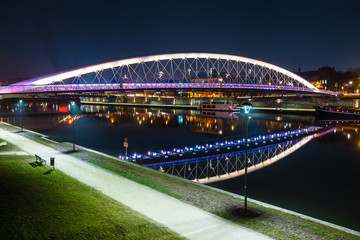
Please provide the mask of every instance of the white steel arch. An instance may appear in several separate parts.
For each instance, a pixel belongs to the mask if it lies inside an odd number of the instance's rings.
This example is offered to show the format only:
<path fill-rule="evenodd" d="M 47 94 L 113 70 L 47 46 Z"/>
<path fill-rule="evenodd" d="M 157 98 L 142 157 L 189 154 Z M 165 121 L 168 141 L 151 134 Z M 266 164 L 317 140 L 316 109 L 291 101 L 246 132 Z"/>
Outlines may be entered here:
<path fill-rule="evenodd" d="M 219 74 L 222 71 L 226 72 L 233 71 L 232 75 L 233 79 L 231 83 L 245 83 L 235 79 L 240 79 L 241 74 L 250 75 L 259 78 L 257 84 L 271 84 L 271 82 L 262 82 L 265 76 L 276 80 L 272 85 L 285 85 L 285 81 L 289 85 L 295 83 L 299 86 L 305 87 L 315 92 L 319 91 L 315 86 L 299 76 L 289 71 L 269 63 L 249 58 L 234 55 L 213 53 L 174 53 L 172 54 L 164 54 L 130 58 L 111 61 L 77 68 L 40 77 L 29 79 L 12 85 L 39 85 L 60 84 L 67 79 L 72 79 L 73 83 L 85 83 L 83 76 L 87 74 L 93 73 L 94 75 L 92 82 L 100 83 L 104 81 L 108 83 L 115 79 L 117 83 L 125 81 L 129 78 L 135 82 L 140 82 L 153 81 L 144 79 L 150 76 L 154 79 L 157 78 L 159 80 L 163 74 L 167 74 L 169 82 L 169 79 L 175 82 L 175 72 L 181 72 L 182 76 L 186 78 L 187 71 L 192 71 L 198 77 L 199 69 L 206 69 L 205 71 L 210 73 L 210 78 L 213 71 Z M 112 75 L 108 82 L 102 73 L 106 70 L 111 71 Z"/>

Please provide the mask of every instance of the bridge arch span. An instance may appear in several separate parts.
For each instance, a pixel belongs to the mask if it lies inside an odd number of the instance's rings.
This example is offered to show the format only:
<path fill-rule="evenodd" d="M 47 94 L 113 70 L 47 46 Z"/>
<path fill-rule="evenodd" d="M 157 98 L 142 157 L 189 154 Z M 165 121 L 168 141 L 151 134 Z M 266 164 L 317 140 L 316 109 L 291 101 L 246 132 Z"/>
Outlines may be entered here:
<path fill-rule="evenodd" d="M 173 53 L 129 58 L 116 60 L 85 66 L 19 82 L 13 85 L 45 85 L 58 84 L 123 83 L 219 83 L 253 85 L 268 85 L 284 87 L 296 87 L 308 90 L 312 92 L 319 92 L 317 88 L 301 77 L 285 69 L 269 63 L 249 58 L 234 55 L 214 53 Z"/>

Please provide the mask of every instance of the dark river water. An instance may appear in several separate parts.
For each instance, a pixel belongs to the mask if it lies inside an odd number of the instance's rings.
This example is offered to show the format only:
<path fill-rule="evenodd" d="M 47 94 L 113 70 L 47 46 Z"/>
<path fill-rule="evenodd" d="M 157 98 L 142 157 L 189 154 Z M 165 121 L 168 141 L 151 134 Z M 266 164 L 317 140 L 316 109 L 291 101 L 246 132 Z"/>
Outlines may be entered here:
<path fill-rule="evenodd" d="M 248 175 L 248 197 L 278 206 L 353 229 L 360 231 L 360 128 L 360 124 L 355 122 L 343 123 L 335 124 L 336 130 L 312 139 L 302 147 L 277 162 L 253 172 Z M 228 141 L 245 137 L 245 119 L 243 114 L 218 113 L 214 116 L 203 116 L 198 110 L 162 109 L 123 107 L 81 106 L 78 110 L 78 118 L 75 122 L 75 138 L 77 144 L 116 156 L 123 155 L 125 150 L 123 146 L 124 138 L 128 139 L 128 154 L 147 152 L 153 150 L 172 149 L 176 147 L 194 146 L 201 144 L 213 144 L 217 142 Z M 61 108 L 63 113 L 59 114 L 59 106 L 51 104 L 43 104 L 26 111 L 23 116 L 24 127 L 47 135 L 54 140 L 62 142 L 72 142 L 72 125 L 67 110 L 68 106 Z M 251 112 L 248 124 L 248 133 L 249 137 L 300 129 L 313 125 L 324 126 L 324 121 L 320 121 L 313 115 L 298 115 Z M 224 181 L 211 183 L 211 186 L 243 195 L 243 176 Z M 0 115 L 0 120 L 20 126 L 20 115 L 14 116 L 8 108 L 7 114 Z M 34 114 L 40 111 L 47 114 Z"/>

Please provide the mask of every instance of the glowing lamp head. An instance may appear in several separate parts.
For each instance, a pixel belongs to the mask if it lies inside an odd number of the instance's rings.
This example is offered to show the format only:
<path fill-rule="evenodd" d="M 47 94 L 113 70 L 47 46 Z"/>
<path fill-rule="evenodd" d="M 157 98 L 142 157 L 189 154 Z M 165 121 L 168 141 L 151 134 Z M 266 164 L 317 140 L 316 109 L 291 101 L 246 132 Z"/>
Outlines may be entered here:
<path fill-rule="evenodd" d="M 247 115 L 251 110 L 252 108 L 252 104 L 248 102 L 244 102 L 242 105 L 242 108 Z"/>

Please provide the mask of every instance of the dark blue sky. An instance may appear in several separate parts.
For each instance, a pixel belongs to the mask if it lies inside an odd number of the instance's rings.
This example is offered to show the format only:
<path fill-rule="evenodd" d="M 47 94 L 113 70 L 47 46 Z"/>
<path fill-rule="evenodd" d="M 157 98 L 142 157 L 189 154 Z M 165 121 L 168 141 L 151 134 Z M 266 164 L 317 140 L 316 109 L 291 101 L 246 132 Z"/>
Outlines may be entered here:
<path fill-rule="evenodd" d="M 0 81 L 17 78 L 38 76 L 81 65 L 123 57 L 157 53 L 189 51 L 220 52 L 244 56 L 269 62 L 295 72 L 301 64 L 303 71 L 316 69 L 325 65 L 333 66 L 340 71 L 352 67 L 360 67 L 360 1 L 200 1 L 105 1 L 55 1 L 16 1 L 2 0 L 0 8 Z"/>

